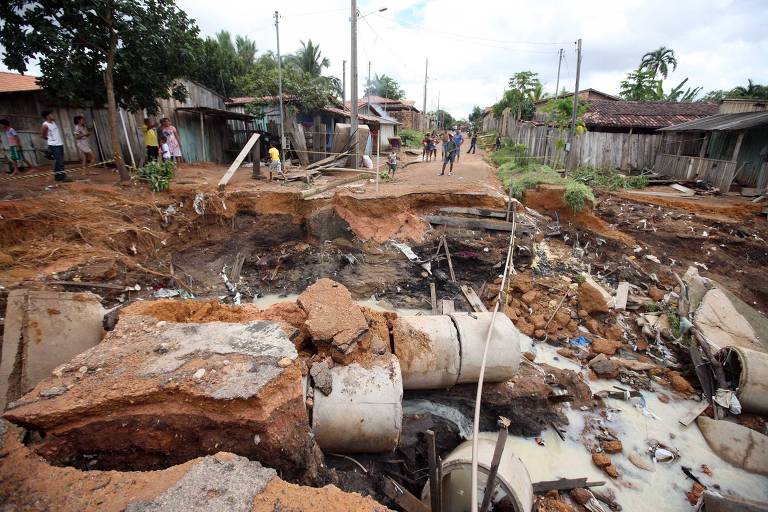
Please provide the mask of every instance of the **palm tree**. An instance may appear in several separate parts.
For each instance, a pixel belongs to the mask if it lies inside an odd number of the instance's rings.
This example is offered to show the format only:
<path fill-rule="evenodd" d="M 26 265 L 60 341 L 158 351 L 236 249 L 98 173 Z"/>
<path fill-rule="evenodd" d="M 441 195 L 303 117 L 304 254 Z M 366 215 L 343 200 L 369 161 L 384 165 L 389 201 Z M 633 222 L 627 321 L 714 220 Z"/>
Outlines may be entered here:
<path fill-rule="evenodd" d="M 257 52 L 256 43 L 247 36 L 243 36 L 237 35 L 235 42 L 236 52 L 241 62 L 247 70 L 255 61 L 255 57 Z"/>
<path fill-rule="evenodd" d="M 639 69 L 649 71 L 654 74 L 659 73 L 662 77 L 666 79 L 668 75 L 668 66 L 672 65 L 672 71 L 676 70 L 677 64 L 674 50 L 661 46 L 657 50 L 644 54 L 641 61 Z"/>
<path fill-rule="evenodd" d="M 536 82 L 528 92 L 528 97 L 531 101 L 535 103 L 541 100 L 546 99 L 550 96 L 549 93 L 544 92 L 544 85 L 540 82 Z"/>
<path fill-rule="evenodd" d="M 759 84 L 755 84 L 752 79 L 748 79 L 748 84 L 746 87 L 742 86 L 738 86 L 732 89 L 728 95 L 730 97 L 738 98 L 761 99 L 768 99 L 768 86 L 764 86 Z"/>
<path fill-rule="evenodd" d="M 303 71 L 313 76 L 320 76 L 323 68 L 330 67 L 330 62 L 328 58 L 322 56 L 319 46 L 314 44 L 310 38 L 307 42 L 301 41 L 301 48 L 294 54 L 286 57 L 286 63 L 290 64 Z"/>

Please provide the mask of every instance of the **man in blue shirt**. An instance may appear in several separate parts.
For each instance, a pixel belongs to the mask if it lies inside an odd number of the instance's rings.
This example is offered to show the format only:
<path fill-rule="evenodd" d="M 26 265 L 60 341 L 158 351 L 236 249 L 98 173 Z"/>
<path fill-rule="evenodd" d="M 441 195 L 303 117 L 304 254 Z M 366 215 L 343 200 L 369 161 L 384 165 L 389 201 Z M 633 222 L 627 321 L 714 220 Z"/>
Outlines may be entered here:
<path fill-rule="evenodd" d="M 441 173 L 438 173 L 438 175 L 445 175 L 445 168 L 447 164 L 450 164 L 448 176 L 452 175 L 452 171 L 456 154 L 457 147 L 455 143 L 454 139 L 452 135 L 446 132 L 443 137 L 443 161 Z"/>
<path fill-rule="evenodd" d="M 456 134 L 454 135 L 453 140 L 456 145 L 456 149 L 455 150 L 456 154 L 455 158 L 457 162 L 458 162 L 461 152 L 461 145 L 463 142 L 463 137 L 460 130 L 457 130 Z"/>

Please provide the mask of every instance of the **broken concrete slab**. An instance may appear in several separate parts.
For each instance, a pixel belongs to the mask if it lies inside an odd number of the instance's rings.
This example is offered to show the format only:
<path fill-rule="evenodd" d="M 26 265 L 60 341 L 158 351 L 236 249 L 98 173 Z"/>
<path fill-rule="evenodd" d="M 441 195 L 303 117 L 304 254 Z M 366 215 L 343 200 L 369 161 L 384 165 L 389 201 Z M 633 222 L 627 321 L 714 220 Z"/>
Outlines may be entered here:
<path fill-rule="evenodd" d="M 21 399 L 10 405 L 4 417 L 17 424 L 40 431 L 45 435 L 30 447 L 51 462 L 95 469 L 154 469 L 184 462 L 198 456 L 227 451 L 270 463 L 287 471 L 314 470 L 315 459 L 304 400 L 301 370 L 296 363 L 283 368 L 278 362 L 283 358 L 296 359 L 297 353 L 293 344 L 277 323 L 262 320 L 241 324 L 217 322 L 202 324 L 184 324 L 165 322 L 142 316 L 128 316 L 121 319 L 116 329 L 108 334 L 103 342 L 75 358 Z M 44 398 L 43 391 L 63 386 L 68 390 L 61 395 Z"/>
<path fill-rule="evenodd" d="M 314 341 L 323 344 L 330 344 L 332 349 L 331 356 L 337 353 L 346 354 L 353 350 L 355 345 L 368 330 L 368 323 L 360 307 L 354 302 L 350 293 L 344 286 L 329 279 L 324 278 L 317 281 L 306 289 L 298 298 L 298 303 L 306 312 L 308 316 L 305 324 Z"/>
<path fill-rule="evenodd" d="M 701 415 L 697 420 L 697 424 L 709 446 L 720 457 L 733 465 L 754 473 L 768 475 L 768 437 L 751 429 L 729 421 L 718 421 Z"/>
<path fill-rule="evenodd" d="M 9 402 L 15 400 L 31 389 L 40 381 L 49 375 L 54 368 L 99 343 L 103 334 L 102 321 L 105 312 L 98 296 L 91 293 L 78 293 L 26 290 L 9 291 L 6 313 L 0 365 L 0 410 Z"/>
<path fill-rule="evenodd" d="M 92 510 L 107 512 L 133 511 L 138 512 L 185 510 L 193 512 L 226 511 L 248 511 L 269 512 L 289 509 L 298 512 L 322 510 L 385 512 L 389 509 L 377 503 L 372 498 L 345 492 L 331 485 L 319 489 L 291 484 L 277 477 L 275 470 L 263 466 L 258 462 L 224 452 L 196 459 L 158 471 L 83 471 L 70 467 L 53 466 L 34 454 L 22 441 L 22 430 L 0 419 L 0 433 L 3 462 L 0 466 L 0 493 L 3 497 L 3 506 L 9 510 L 73 512 Z"/>
<path fill-rule="evenodd" d="M 721 290 L 715 288 L 706 292 L 695 313 L 693 323 L 710 343 L 720 349 L 729 346 L 738 346 L 755 349 L 762 349 L 759 341 L 751 325 L 734 307 L 728 298 Z"/>

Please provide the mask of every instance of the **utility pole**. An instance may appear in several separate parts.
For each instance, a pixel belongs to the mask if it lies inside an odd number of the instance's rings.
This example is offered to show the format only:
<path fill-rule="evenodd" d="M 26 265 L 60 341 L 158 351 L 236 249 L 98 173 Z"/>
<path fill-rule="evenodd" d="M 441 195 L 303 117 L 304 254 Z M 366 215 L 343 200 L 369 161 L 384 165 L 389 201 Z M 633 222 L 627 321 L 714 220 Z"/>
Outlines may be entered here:
<path fill-rule="evenodd" d="M 367 94 L 367 101 L 368 115 L 371 115 L 371 111 L 370 104 L 371 106 L 370 98 L 371 76 L 371 62 L 369 59 L 368 64 L 368 79 L 366 88 L 368 89 Z"/>
<path fill-rule="evenodd" d="M 439 131 L 441 128 L 441 120 L 442 114 L 440 108 L 440 91 L 438 91 L 437 112 L 437 127 Z"/>
<path fill-rule="evenodd" d="M 342 105 L 344 105 L 346 98 L 346 60 L 343 60 L 343 69 L 342 90 Z"/>
<path fill-rule="evenodd" d="M 282 88 L 282 63 L 280 49 L 279 26 L 279 14 L 276 10 L 274 14 L 276 31 L 277 45 L 278 75 L 278 93 L 280 116 L 280 128 L 281 150 L 281 162 L 284 167 L 285 165 L 285 146 L 284 121 L 283 95 Z"/>
<path fill-rule="evenodd" d="M 351 66 L 350 73 L 351 77 L 350 81 L 351 107 L 351 134 L 354 139 L 354 159 L 352 168 L 357 169 L 359 161 L 358 126 L 358 81 L 357 58 L 357 23 L 358 13 L 356 0 L 351 0 Z"/>
<path fill-rule="evenodd" d="M 575 86 L 571 124 L 570 137 L 570 143 L 569 152 L 572 151 L 572 147 L 575 136 L 575 129 L 578 106 L 579 86 L 580 72 L 582 56 L 582 39 L 577 39 L 577 64 Z M 575 163 L 571 157 L 570 159 L 572 167 Z M 566 167 L 566 176 L 567 174 L 567 166 Z"/>
<path fill-rule="evenodd" d="M 559 49 L 558 63 L 558 67 L 556 85 L 555 98 L 557 98 L 559 94 L 559 84 L 560 78 L 561 66 L 563 55 L 563 49 Z"/>
<path fill-rule="evenodd" d="M 426 59 L 425 67 L 424 90 L 423 109 L 423 113 L 426 117 L 427 113 L 427 93 L 428 71 L 428 59 Z"/>

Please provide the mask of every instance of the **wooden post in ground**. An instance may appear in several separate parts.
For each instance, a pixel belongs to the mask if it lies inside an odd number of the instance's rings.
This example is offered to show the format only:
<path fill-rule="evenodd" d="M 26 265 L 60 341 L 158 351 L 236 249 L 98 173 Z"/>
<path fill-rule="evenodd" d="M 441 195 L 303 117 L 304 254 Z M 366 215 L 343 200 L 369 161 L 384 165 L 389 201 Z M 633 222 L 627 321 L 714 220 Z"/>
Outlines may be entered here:
<path fill-rule="evenodd" d="M 442 510 L 441 497 L 441 486 L 440 477 L 437 464 L 437 460 L 435 440 L 435 433 L 431 430 L 426 430 L 426 439 L 428 452 L 428 456 L 430 485 L 430 496 L 431 512 L 441 512 Z"/>
<path fill-rule="evenodd" d="M 218 184 L 218 189 L 223 190 L 242 163 L 248 153 L 259 138 L 260 134 L 254 133 L 251 137 L 227 171 L 223 177 L 220 180 Z"/>
<path fill-rule="evenodd" d="M 510 420 L 504 417 L 500 417 L 498 421 L 499 432 L 493 455 L 490 469 L 482 503 L 479 512 L 486 512 L 489 510 L 491 499 L 496 487 L 496 478 L 502 455 L 508 435 L 508 429 L 510 424 Z"/>

